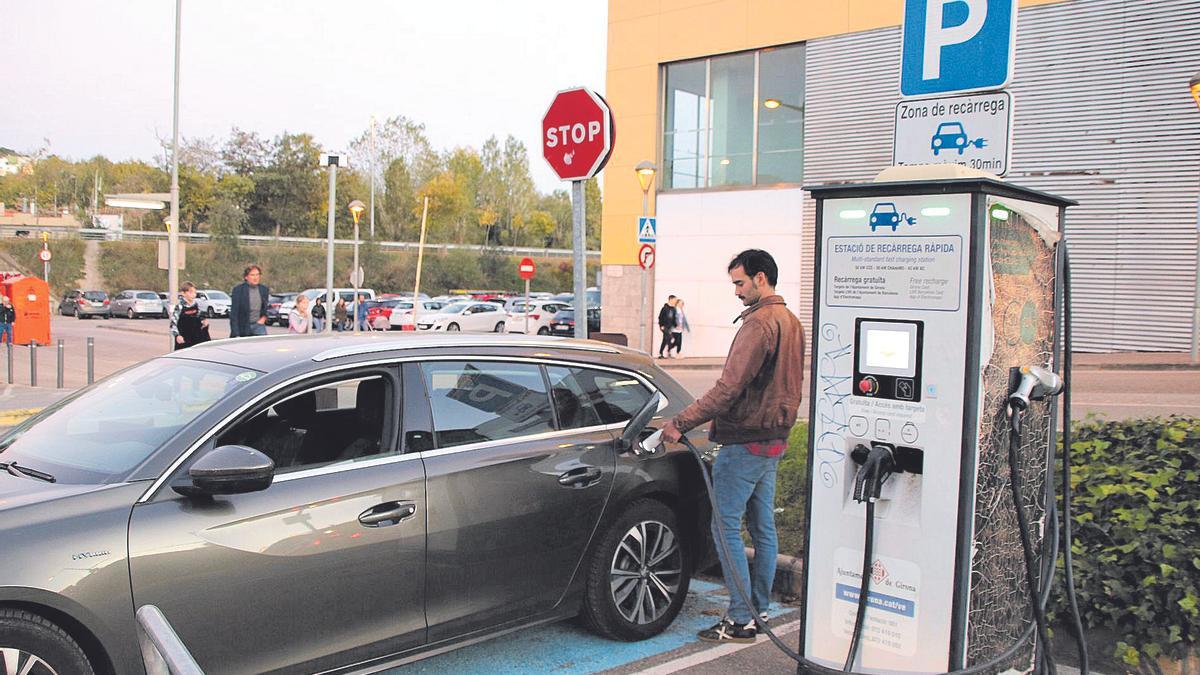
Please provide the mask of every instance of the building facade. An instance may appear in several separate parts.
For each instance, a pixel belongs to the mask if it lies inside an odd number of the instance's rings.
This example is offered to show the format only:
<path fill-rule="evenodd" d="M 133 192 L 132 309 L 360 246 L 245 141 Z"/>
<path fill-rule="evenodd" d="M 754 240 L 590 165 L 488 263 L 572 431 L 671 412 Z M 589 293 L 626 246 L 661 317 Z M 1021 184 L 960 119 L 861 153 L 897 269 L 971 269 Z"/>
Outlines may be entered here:
<path fill-rule="evenodd" d="M 742 309 L 725 276 L 725 265 L 736 252 L 749 247 L 768 249 L 781 264 L 779 290 L 806 327 L 811 322 L 814 204 L 802 185 L 868 181 L 891 163 L 895 107 L 899 100 L 901 0 L 610 0 L 606 98 L 614 110 L 619 139 L 604 174 L 605 207 L 602 226 L 603 330 L 628 334 L 631 347 L 638 345 L 642 274 L 637 262 L 637 221 L 644 197 L 633 167 L 649 159 L 658 169 L 648 208 L 658 219 L 658 247 L 644 312 L 649 346 L 658 344 L 655 316 L 669 293 L 684 297 L 691 331 L 685 338 L 684 356 L 724 356 L 735 332 L 733 320 Z M 1200 177 L 1200 115 L 1186 85 L 1200 65 L 1200 3 L 1191 0 L 1023 0 L 1019 3 L 1013 96 L 1012 156 L 1006 181 L 1076 199 L 1081 205 L 1068 210 L 1066 231 L 1072 257 L 1075 346 L 1082 351 L 1184 351 L 1190 347 L 1196 287 Z"/>

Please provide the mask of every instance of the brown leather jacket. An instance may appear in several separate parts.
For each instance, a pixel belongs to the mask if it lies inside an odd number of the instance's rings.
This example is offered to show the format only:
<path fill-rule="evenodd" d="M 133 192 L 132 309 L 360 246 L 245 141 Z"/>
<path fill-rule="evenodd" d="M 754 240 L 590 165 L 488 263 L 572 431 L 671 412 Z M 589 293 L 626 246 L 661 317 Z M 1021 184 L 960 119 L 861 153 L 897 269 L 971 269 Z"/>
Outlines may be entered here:
<path fill-rule="evenodd" d="M 713 442 L 727 444 L 786 439 L 797 417 L 804 381 L 805 336 L 801 323 L 787 308 L 781 295 L 771 295 L 763 298 L 740 315 L 743 323 L 730 348 L 721 377 L 712 389 L 673 419 L 675 426 L 683 433 L 713 419 L 709 436 Z"/>

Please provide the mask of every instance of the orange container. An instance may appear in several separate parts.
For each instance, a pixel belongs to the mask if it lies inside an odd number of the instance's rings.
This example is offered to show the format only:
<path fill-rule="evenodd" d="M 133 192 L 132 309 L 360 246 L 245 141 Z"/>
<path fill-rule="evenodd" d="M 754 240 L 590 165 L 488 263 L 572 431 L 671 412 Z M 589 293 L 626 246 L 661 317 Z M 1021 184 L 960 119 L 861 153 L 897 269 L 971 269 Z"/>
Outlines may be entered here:
<path fill-rule="evenodd" d="M 11 299 L 16 315 L 14 326 L 14 344 L 27 345 L 34 341 L 43 346 L 50 344 L 50 291 L 47 283 L 35 277 L 18 276 L 5 279 L 0 283 L 3 293 Z"/>

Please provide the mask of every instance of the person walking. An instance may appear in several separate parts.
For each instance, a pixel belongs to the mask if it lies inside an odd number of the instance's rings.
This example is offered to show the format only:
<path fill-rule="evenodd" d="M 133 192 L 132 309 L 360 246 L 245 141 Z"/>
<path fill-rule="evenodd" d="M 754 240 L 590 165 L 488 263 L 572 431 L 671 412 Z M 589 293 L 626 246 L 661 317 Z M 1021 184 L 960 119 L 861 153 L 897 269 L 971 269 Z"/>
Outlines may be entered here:
<path fill-rule="evenodd" d="M 371 329 L 367 321 L 368 312 L 367 301 L 365 294 L 359 294 L 354 305 L 355 321 L 360 331 L 370 331 Z"/>
<path fill-rule="evenodd" d="M 684 311 L 685 301 L 681 298 L 677 298 L 675 307 L 676 315 L 676 321 L 672 331 L 672 339 L 667 351 L 669 355 L 673 348 L 675 352 L 674 357 L 679 358 L 682 348 L 684 332 L 690 332 L 690 328 Z"/>
<path fill-rule="evenodd" d="M 774 502 L 777 464 L 786 448 L 788 435 L 797 418 L 804 379 L 805 336 L 802 325 L 775 290 L 779 269 L 768 252 L 749 248 L 732 259 L 727 269 L 735 294 L 747 309 L 737 317 L 743 322 L 732 343 L 721 375 L 713 388 L 663 426 L 663 440 L 677 443 L 682 434 L 712 419 L 709 438 L 722 446 L 713 468 L 713 490 L 718 509 L 712 520 L 713 538 L 722 537 L 727 546 L 717 548 L 726 585 L 731 592 L 727 615 L 710 628 L 698 632 L 701 641 L 754 643 L 758 633 L 756 621 L 766 622 L 778 546 L 774 518 Z M 755 551 L 753 572 L 749 569 L 740 534 L 744 515 Z M 753 606 L 748 606 L 733 588 L 734 578 L 751 593 Z"/>
<path fill-rule="evenodd" d="M 243 274 L 244 282 L 234 287 L 231 292 L 230 325 L 230 337 L 241 337 L 267 334 L 266 327 L 268 302 L 270 291 L 266 285 L 260 283 L 262 272 L 258 265 L 253 264 L 246 267 Z"/>
<path fill-rule="evenodd" d="M 670 294 L 658 315 L 658 325 L 663 335 L 660 343 L 659 352 L 659 358 L 667 358 L 663 352 L 671 346 L 672 340 L 672 334 L 676 320 L 676 312 L 675 308 L 676 296 Z"/>
<path fill-rule="evenodd" d="M 326 313 L 324 302 L 324 296 L 318 296 L 310 312 L 312 321 L 311 326 L 311 332 L 320 333 L 324 328 Z"/>
<path fill-rule="evenodd" d="M 309 300 L 307 296 L 301 294 L 297 296 L 295 306 L 290 310 L 288 318 L 288 325 L 289 333 L 301 334 L 305 334 L 310 332 L 312 328 L 312 319 L 309 309 Z"/>
<path fill-rule="evenodd" d="M 0 344 L 7 342 L 12 343 L 14 339 L 14 334 L 13 332 L 16 318 L 15 309 L 12 305 L 10 297 L 6 295 L 0 296 Z"/>
<path fill-rule="evenodd" d="M 202 315 L 197 300 L 197 290 L 195 284 L 186 280 L 181 286 L 181 292 L 172 310 L 169 331 L 173 339 L 175 350 L 183 349 L 211 340 L 208 321 Z"/>
<path fill-rule="evenodd" d="M 348 312 L 344 298 L 339 297 L 334 309 L 333 320 L 333 330 L 340 332 L 346 329 L 348 321 Z"/>

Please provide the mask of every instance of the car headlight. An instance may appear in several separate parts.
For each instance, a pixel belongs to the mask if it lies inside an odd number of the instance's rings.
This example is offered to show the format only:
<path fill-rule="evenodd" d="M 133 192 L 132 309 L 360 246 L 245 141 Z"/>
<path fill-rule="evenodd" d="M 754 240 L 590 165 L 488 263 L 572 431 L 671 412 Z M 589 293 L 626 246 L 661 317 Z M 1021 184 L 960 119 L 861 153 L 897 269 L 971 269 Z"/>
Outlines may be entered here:
<path fill-rule="evenodd" d="M 934 138 L 933 143 L 934 147 L 940 147 L 942 144 L 942 139 L 938 138 Z"/>

